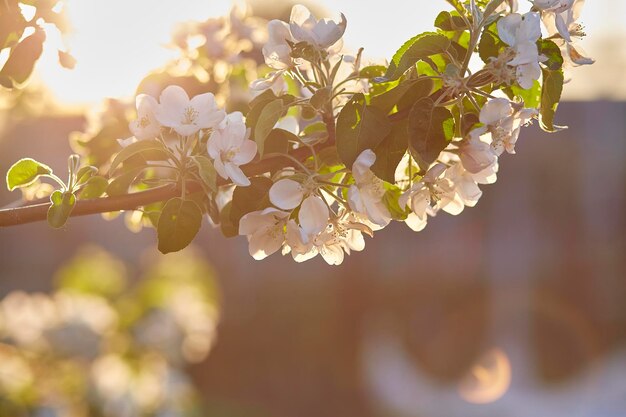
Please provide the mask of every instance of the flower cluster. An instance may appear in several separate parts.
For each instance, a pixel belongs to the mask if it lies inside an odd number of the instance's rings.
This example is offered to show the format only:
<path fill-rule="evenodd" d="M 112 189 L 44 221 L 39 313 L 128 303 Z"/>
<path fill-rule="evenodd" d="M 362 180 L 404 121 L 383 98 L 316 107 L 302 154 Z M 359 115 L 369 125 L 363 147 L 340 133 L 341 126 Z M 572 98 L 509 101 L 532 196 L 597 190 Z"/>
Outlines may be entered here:
<path fill-rule="evenodd" d="M 501 156 L 514 153 L 521 128 L 538 119 L 541 128 L 552 133 L 560 129 L 554 122 L 568 67 L 590 63 L 576 42 L 585 35 L 578 21 L 584 0 L 530 0 L 527 13 L 520 13 L 518 1 L 486 1 L 450 2 L 456 10 L 442 12 L 436 19 L 436 31 L 423 33 L 408 40 L 387 63 L 364 64 L 361 50 L 348 54 L 342 47 L 347 21 L 343 13 L 338 20 L 318 19 L 303 5 L 294 5 L 289 21 L 269 20 L 266 35 L 259 36 L 258 20 L 249 24 L 235 12 L 227 19 L 201 24 L 204 41 L 199 47 L 208 48 L 215 61 L 240 59 L 219 51 L 220 40 L 245 50 L 244 36 L 261 51 L 266 69 L 252 69 L 249 107 L 230 109 L 209 92 L 190 98 L 182 87 L 171 85 L 154 95 L 140 94 L 136 101 L 137 118 L 129 126 L 134 137 L 120 141 L 123 149 L 102 163 L 109 176 L 88 178 L 93 167 L 79 168 L 76 159 L 70 174 L 72 181 L 53 197 L 49 224 L 62 228 L 77 199 L 124 194 L 132 187 L 143 189 L 166 185 L 174 196 L 135 207 L 140 218 L 157 228 L 159 248 L 165 254 L 185 248 L 199 232 L 204 214 L 228 237 L 247 236 L 250 255 L 259 260 L 279 251 L 300 263 L 320 255 L 328 264 L 341 264 L 346 254 L 365 249 L 364 235 L 371 236 L 394 221 L 404 222 L 415 231 L 423 230 L 429 219 L 442 211 L 454 215 L 479 203 L 483 185 L 495 183 Z M 29 187 L 42 175 L 63 183 L 47 166 L 24 159 L 9 171 L 9 188 Z M 210 72 L 209 83 L 230 78 L 219 78 L 213 60 L 204 61 Z M 188 36 L 180 36 L 175 43 L 182 49 L 199 51 L 188 46 Z M 247 35 L 230 35 L 229 28 Z"/>

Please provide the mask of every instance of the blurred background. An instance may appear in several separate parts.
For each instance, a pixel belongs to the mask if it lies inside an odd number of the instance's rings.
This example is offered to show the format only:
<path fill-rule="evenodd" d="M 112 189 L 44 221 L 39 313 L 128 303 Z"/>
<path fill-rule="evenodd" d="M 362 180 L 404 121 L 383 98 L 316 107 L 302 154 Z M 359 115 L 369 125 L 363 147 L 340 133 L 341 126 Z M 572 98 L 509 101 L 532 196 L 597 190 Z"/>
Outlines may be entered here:
<path fill-rule="evenodd" d="M 367 243 L 366 251 L 349 256 L 340 267 L 329 267 L 320 259 L 300 265 L 278 255 L 258 263 L 248 256 L 245 238 L 226 240 L 206 223 L 191 249 L 168 258 L 157 254 L 154 229 L 142 228 L 131 214 L 71 219 L 67 227 L 58 232 L 41 223 L 0 230 L 0 416 L 296 416 L 423 417 L 472 416 L 623 417 L 626 412 L 626 53 L 626 3 L 615 0 L 593 0 L 586 3 L 582 19 L 589 36 L 582 43 L 596 65 L 573 69 L 556 121 L 570 129 L 549 136 L 534 126 L 523 131 L 515 155 L 504 158 L 496 185 L 486 186 L 480 204 L 457 217 L 438 216 L 418 235 L 401 224 L 393 224 Z M 161 85 L 173 81 L 193 91 L 212 91 L 234 99 L 227 104 L 232 111 L 247 102 L 247 79 L 255 77 L 265 19 L 288 16 L 290 3 L 254 1 L 247 12 L 230 13 L 231 3 L 193 0 L 162 1 L 70 0 L 57 12 L 66 20 L 48 29 L 43 53 L 26 88 L 0 91 L 0 166 L 2 173 L 18 158 L 32 156 L 63 172 L 68 154 L 86 149 L 104 159 L 117 149 L 115 139 L 123 136 L 135 91 L 158 92 Z M 365 55 L 373 61 L 390 57 L 406 38 L 428 29 L 446 2 L 323 0 L 312 6 L 318 14 L 347 14 L 346 48 L 366 47 Z M 58 49 L 71 53 L 76 65 L 59 65 Z M 0 206 L 14 202 L 20 194 L 0 191 Z"/>

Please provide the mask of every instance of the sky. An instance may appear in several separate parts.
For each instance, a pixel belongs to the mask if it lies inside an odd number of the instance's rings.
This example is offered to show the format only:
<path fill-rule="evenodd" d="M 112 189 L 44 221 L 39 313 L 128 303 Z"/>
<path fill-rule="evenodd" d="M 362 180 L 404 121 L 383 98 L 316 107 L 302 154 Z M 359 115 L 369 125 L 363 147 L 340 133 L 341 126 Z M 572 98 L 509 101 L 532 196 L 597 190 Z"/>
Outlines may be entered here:
<path fill-rule="evenodd" d="M 229 1 L 183 0 L 106 0 L 67 0 L 67 12 L 74 28 L 73 33 L 66 40 L 71 52 L 79 61 L 73 72 L 60 68 L 57 62 L 56 49 L 50 47 L 41 60 L 39 76 L 49 86 L 58 100 L 69 105 L 93 105 L 108 97 L 131 97 L 141 79 L 151 70 L 157 68 L 176 55 L 175 51 L 164 47 L 169 41 L 173 26 L 180 21 L 201 20 L 227 13 L 230 6 Z M 383 2 L 371 0 L 319 0 L 320 4 L 337 15 L 342 12 L 348 17 L 348 29 L 345 36 L 345 45 L 352 50 L 365 46 L 365 56 L 378 59 L 390 57 L 403 42 L 416 34 L 430 29 L 438 12 L 446 8 L 444 0 L 387 0 Z M 585 6 L 582 21 L 592 38 L 584 44 L 591 55 L 605 54 L 599 41 L 616 34 L 626 37 L 626 30 L 621 22 L 626 16 L 626 2 L 619 0 L 588 0 Z M 600 62 L 591 69 L 582 69 L 568 88 L 572 97 L 583 98 L 589 96 L 591 87 L 583 81 L 598 73 L 605 73 Z M 626 69 L 626 59 L 622 52 L 623 67 L 616 73 L 616 77 Z M 604 89 L 613 94 L 610 84 Z M 521 7 L 526 8 L 525 1 L 520 0 Z"/>

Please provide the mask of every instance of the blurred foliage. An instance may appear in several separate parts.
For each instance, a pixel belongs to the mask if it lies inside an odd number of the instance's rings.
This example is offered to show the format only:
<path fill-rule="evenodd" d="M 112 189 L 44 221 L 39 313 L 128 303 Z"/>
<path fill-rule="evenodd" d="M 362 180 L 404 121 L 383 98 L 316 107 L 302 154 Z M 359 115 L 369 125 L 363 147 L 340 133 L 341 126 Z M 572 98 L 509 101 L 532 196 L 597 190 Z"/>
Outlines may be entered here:
<path fill-rule="evenodd" d="M 0 71 L 0 85 L 8 89 L 22 88 L 33 72 L 36 63 L 41 56 L 46 38 L 45 25 L 54 25 L 62 34 L 68 30 L 68 23 L 62 9 L 63 3 L 56 0 L 4 0 L 0 5 L 0 52 L 5 53 L 7 58 Z M 72 68 L 75 62 L 68 52 L 59 50 L 59 63 L 65 67 Z"/>
<path fill-rule="evenodd" d="M 211 269 L 192 249 L 154 262 L 151 258 L 139 281 L 133 282 L 126 265 L 98 247 L 85 247 L 55 274 L 56 290 L 51 294 L 15 292 L 8 295 L 0 303 L 0 417 L 42 416 L 73 417 L 190 416 L 201 415 L 198 395 L 186 371 L 187 364 L 203 361 L 213 344 L 219 313 L 219 297 Z"/>

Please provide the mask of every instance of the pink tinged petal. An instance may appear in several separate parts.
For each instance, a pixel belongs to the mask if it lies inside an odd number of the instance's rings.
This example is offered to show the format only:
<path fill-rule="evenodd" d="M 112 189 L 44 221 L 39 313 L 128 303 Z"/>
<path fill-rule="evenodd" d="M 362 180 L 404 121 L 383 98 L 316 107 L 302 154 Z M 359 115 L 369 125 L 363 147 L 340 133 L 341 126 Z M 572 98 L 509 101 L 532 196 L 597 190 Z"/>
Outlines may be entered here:
<path fill-rule="evenodd" d="M 533 87 L 534 81 L 540 78 L 541 74 L 541 68 L 538 63 L 530 64 L 518 65 L 516 74 L 518 83 L 522 89 L 529 89 Z"/>
<path fill-rule="evenodd" d="M 440 201 L 442 210 L 452 215 L 459 215 L 464 210 L 465 206 L 463 202 L 460 197 L 456 194 L 448 197 Z"/>
<path fill-rule="evenodd" d="M 564 19 L 562 14 L 557 14 L 555 20 L 556 27 L 559 33 L 567 42 L 571 42 L 572 40 L 570 35 L 568 26 Z"/>
<path fill-rule="evenodd" d="M 271 203 L 277 207 L 286 210 L 291 210 L 297 207 L 301 204 L 304 197 L 304 191 L 300 183 L 289 179 L 282 179 L 277 182 L 270 188 L 269 195 Z"/>
<path fill-rule="evenodd" d="M 356 185 L 352 185 L 348 191 L 348 201 L 350 208 L 354 211 L 358 213 L 365 213 L 365 206 L 362 199 L 360 191 Z"/>
<path fill-rule="evenodd" d="M 276 252 L 281 248 L 284 242 L 284 234 L 275 228 L 267 228 L 267 229 L 259 231 L 251 236 L 249 240 L 249 254 L 256 260 L 262 260 Z"/>
<path fill-rule="evenodd" d="M 156 118 L 162 125 L 173 128 L 179 125 L 184 120 L 183 116 L 186 109 L 189 105 L 189 97 L 183 88 L 175 85 L 171 85 L 164 89 L 160 97 L 160 104 L 156 113 Z"/>
<path fill-rule="evenodd" d="M 222 130 L 214 130 L 211 135 L 207 144 L 207 148 L 209 153 L 212 158 L 218 158 L 223 151 L 228 151 L 230 147 L 229 144 L 228 132 L 226 129 Z"/>
<path fill-rule="evenodd" d="M 595 60 L 586 56 L 586 52 L 580 46 L 569 43 L 566 47 L 567 54 L 571 60 L 575 65 L 590 65 L 595 63 Z"/>
<path fill-rule="evenodd" d="M 413 213 L 410 213 L 405 221 L 405 222 L 409 228 L 416 232 L 420 232 L 421 231 L 426 227 L 427 223 L 427 218 L 425 215 L 422 219 Z"/>
<path fill-rule="evenodd" d="M 522 21 L 522 15 L 515 13 L 500 19 L 497 24 L 498 34 L 501 40 L 510 46 L 515 46 L 517 40 L 516 33 Z"/>
<path fill-rule="evenodd" d="M 225 166 L 221 159 L 217 157 L 214 161 L 214 166 L 216 170 L 221 177 L 225 179 L 229 178 L 228 172 L 226 171 Z"/>
<path fill-rule="evenodd" d="M 246 214 L 241 219 L 239 225 L 239 235 L 251 235 L 262 229 L 273 226 L 278 222 L 284 221 L 289 214 L 278 210 L 274 208 L 267 208 L 267 209 Z"/>
<path fill-rule="evenodd" d="M 228 162 L 223 165 L 228 176 L 233 182 L 235 184 L 239 186 L 246 187 L 252 184 L 249 179 L 238 166 L 230 162 Z"/>
<path fill-rule="evenodd" d="M 328 226 L 329 214 L 329 210 L 325 202 L 320 198 L 316 196 L 310 196 L 302 202 L 298 218 L 301 228 L 307 236 L 313 236 L 323 231 Z"/>
<path fill-rule="evenodd" d="M 484 107 L 481 110 L 479 119 L 481 123 L 488 125 L 494 125 L 496 124 L 506 117 L 510 116 L 513 112 L 512 106 L 509 100 L 502 98 L 495 98 L 497 99 L 492 99 L 486 103 Z"/>
<path fill-rule="evenodd" d="M 370 169 L 374 164 L 376 160 L 376 156 L 374 152 L 370 149 L 366 149 L 359 155 L 353 164 L 352 168 L 352 172 L 355 179 L 358 182 L 363 179 Z"/>
<path fill-rule="evenodd" d="M 324 246 L 320 249 L 320 253 L 323 258 L 327 264 L 332 265 L 338 265 L 342 264 L 345 256 L 343 250 L 340 245 L 332 245 L 328 246 Z"/>
<path fill-rule="evenodd" d="M 351 230 L 348 235 L 345 242 L 350 249 L 356 251 L 361 251 L 365 249 L 365 240 L 362 233 L 357 230 Z"/>
<path fill-rule="evenodd" d="M 517 34 L 518 38 L 527 41 L 536 42 L 541 36 L 541 18 L 539 13 L 535 12 L 529 12 L 524 15 Z"/>
<path fill-rule="evenodd" d="M 364 203 L 366 207 L 366 213 L 369 220 L 380 227 L 384 227 L 388 225 L 391 219 L 391 215 L 385 205 L 380 201 L 376 201 L 370 198 L 365 198 Z"/>
<path fill-rule="evenodd" d="M 196 125 L 192 124 L 180 124 L 182 125 L 173 126 L 173 128 L 179 135 L 184 136 L 191 136 L 197 133 L 200 129 L 200 127 Z"/>
<path fill-rule="evenodd" d="M 240 148 L 238 153 L 232 158 L 232 162 L 237 165 L 243 165 L 248 163 L 252 161 L 255 157 L 257 153 L 257 146 L 256 142 L 250 140 L 246 140 Z"/>

